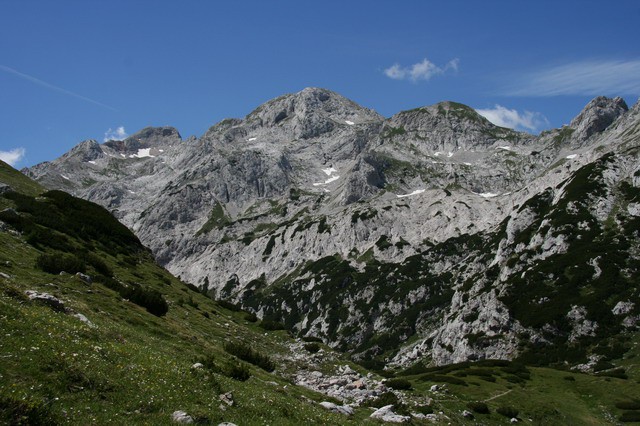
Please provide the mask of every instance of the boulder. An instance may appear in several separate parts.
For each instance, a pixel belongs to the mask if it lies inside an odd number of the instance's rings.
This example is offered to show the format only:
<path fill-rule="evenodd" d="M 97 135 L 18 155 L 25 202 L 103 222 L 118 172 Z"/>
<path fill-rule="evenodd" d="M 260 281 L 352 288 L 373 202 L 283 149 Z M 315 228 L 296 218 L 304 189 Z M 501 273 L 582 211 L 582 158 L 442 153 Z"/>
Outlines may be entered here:
<path fill-rule="evenodd" d="M 377 419 L 385 422 L 402 423 L 407 422 L 411 419 L 410 416 L 405 416 L 397 414 L 393 411 L 393 405 L 388 405 L 383 407 L 382 407 L 377 410 L 370 415 L 370 418 Z"/>
<path fill-rule="evenodd" d="M 346 415 L 352 415 L 354 412 L 353 408 L 349 406 L 345 405 L 339 406 L 336 404 L 330 402 L 324 401 L 319 404 L 328 410 L 334 412 Z"/>
<path fill-rule="evenodd" d="M 193 424 L 194 422 L 193 418 L 185 412 L 180 410 L 178 411 L 174 411 L 172 414 L 172 421 L 176 423 L 189 424 Z"/>
<path fill-rule="evenodd" d="M 66 309 L 64 303 L 59 299 L 48 293 L 35 291 L 36 290 L 28 290 L 24 292 L 29 299 L 29 300 L 44 304 L 56 311 L 65 312 Z"/>

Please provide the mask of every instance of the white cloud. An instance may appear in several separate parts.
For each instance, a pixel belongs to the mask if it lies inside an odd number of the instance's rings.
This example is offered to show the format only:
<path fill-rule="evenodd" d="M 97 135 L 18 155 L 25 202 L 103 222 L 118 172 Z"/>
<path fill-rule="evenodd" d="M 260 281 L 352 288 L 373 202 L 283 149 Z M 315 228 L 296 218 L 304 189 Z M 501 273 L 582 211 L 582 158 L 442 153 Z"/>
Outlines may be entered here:
<path fill-rule="evenodd" d="M 492 123 L 498 126 L 523 130 L 527 130 L 535 132 L 544 127 L 549 125 L 548 119 L 538 112 L 525 111 L 521 113 L 514 109 L 509 109 L 500 105 L 495 105 L 494 109 L 475 109 L 478 113 L 486 118 Z"/>
<path fill-rule="evenodd" d="M 543 96 L 576 95 L 592 96 L 599 95 L 640 95 L 640 60 L 591 60 L 568 64 L 541 70 L 528 74 L 518 80 L 510 87 L 506 89 L 506 94 L 514 96 L 532 96 L 539 97 Z"/>
<path fill-rule="evenodd" d="M 457 71 L 459 64 L 459 59 L 456 58 L 450 61 L 442 67 L 437 66 L 426 58 L 425 57 L 422 61 L 407 67 L 403 67 L 397 63 L 384 70 L 384 74 L 391 79 L 400 80 L 410 79 L 411 81 L 416 82 L 420 80 L 429 80 L 434 76 L 441 75 L 450 70 Z"/>
<path fill-rule="evenodd" d="M 24 148 L 16 148 L 9 151 L 0 151 L 0 160 L 1 160 L 14 167 L 18 162 L 22 160 L 26 152 Z"/>
<path fill-rule="evenodd" d="M 124 126 L 119 126 L 114 130 L 110 128 L 105 132 L 103 141 L 106 142 L 110 140 L 117 140 L 119 141 L 125 139 L 128 135 L 125 130 Z"/>

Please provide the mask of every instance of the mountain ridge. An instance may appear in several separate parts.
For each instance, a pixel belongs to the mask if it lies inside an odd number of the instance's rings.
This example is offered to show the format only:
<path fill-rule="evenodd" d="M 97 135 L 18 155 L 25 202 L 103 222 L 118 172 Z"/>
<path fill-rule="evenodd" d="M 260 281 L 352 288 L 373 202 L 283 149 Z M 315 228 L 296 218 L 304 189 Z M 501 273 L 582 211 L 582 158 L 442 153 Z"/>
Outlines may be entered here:
<path fill-rule="evenodd" d="M 511 358 L 524 354 L 519 345 L 526 328 L 534 341 L 536 332 L 521 325 L 512 307 L 500 301 L 501 282 L 514 271 L 509 262 L 539 262 L 533 257 L 510 258 L 521 238 L 548 257 L 564 253 L 568 246 L 549 234 L 536 236 L 543 242 L 525 240 L 538 234 L 531 227 L 538 215 L 518 211 L 531 200 L 552 200 L 544 214 L 551 214 L 564 195 L 562 189 L 609 153 L 616 159 L 596 180 L 607 179 L 608 197 L 593 197 L 599 204 L 591 209 L 597 225 L 610 219 L 613 206 L 621 202 L 619 185 L 624 181 L 637 186 L 638 103 L 629 110 L 621 99 L 596 98 L 567 126 L 534 136 L 495 126 L 465 105 L 449 102 L 402 112 L 387 119 L 325 89 L 311 88 L 267 102 L 241 119 L 227 119 L 213 126 L 202 137 L 156 147 L 154 154 L 141 148 L 126 155 L 102 144 L 103 158 L 92 160 L 65 157 L 26 171 L 44 185 L 68 190 L 108 207 L 148 245 L 162 264 L 187 281 L 207 288 L 214 296 L 232 300 L 256 311 L 260 317 L 281 320 L 297 333 L 322 337 L 327 343 L 353 352 L 356 358 L 396 356 L 396 363 L 416 362 L 419 358 L 401 355 L 412 351 L 437 364 L 465 361 L 471 357 Z M 396 275 L 406 262 L 418 262 L 392 289 L 384 279 L 375 286 L 365 284 L 377 273 Z M 492 296 L 466 287 L 473 275 L 500 291 Z M 468 325 L 461 317 L 476 314 L 478 306 L 487 306 L 487 322 Z M 399 349 L 408 339 L 426 335 L 422 348 Z M 461 268 L 458 249 L 477 251 L 477 257 L 467 255 L 468 269 Z M 378 301 L 372 306 L 353 309 L 363 294 Z M 400 335 L 400 340 L 381 345 L 374 343 L 386 335 Z M 607 169 L 613 164 L 626 164 L 624 173 Z M 503 337 L 478 341 L 479 332 Z M 496 276 L 481 275 L 486 261 Z M 421 282 L 407 294 L 402 283 Z M 347 290 L 340 301 L 331 285 Z M 378 298 L 377 294 L 394 294 L 395 302 Z M 498 334 L 486 325 L 494 323 L 506 332 Z M 466 309 L 459 308 L 464 295 L 470 300 Z M 411 313 L 417 302 L 425 312 Z M 424 322 L 426 311 L 436 319 Z M 390 309 L 397 318 L 382 313 Z M 628 232 L 620 224 L 616 232 Z M 455 347 L 453 354 L 442 348 Z M 431 264 L 425 271 L 418 265 Z"/>

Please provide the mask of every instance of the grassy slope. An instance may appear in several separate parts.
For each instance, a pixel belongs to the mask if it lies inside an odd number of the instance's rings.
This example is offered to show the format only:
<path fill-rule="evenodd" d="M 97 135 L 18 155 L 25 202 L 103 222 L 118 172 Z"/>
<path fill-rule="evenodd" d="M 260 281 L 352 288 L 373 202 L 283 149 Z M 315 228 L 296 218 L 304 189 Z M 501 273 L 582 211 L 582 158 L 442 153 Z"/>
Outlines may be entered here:
<path fill-rule="evenodd" d="M 112 269 L 114 278 L 123 283 L 138 283 L 144 288 L 158 290 L 169 304 L 169 312 L 163 317 L 154 316 L 141 307 L 122 298 L 117 292 L 100 283 L 86 284 L 72 274 L 56 275 L 43 272 L 35 266 L 41 252 L 53 252 L 40 243 L 40 250 L 26 243 L 22 235 L 0 231 L 0 271 L 11 278 L 0 278 L 0 423 L 12 421 L 30 424 L 57 422 L 75 424 L 136 423 L 169 424 L 172 411 L 183 410 L 207 423 L 230 421 L 240 424 L 288 423 L 293 424 L 335 424 L 346 419 L 327 412 L 315 403 L 326 398 L 290 384 L 278 376 L 237 360 L 223 350 L 224 342 L 236 340 L 249 343 L 255 348 L 274 357 L 283 352 L 290 339 L 284 332 L 267 333 L 244 320 L 243 313 L 229 311 L 185 285 L 154 263 L 151 256 L 142 247 L 130 253 L 109 252 L 102 243 L 92 242 L 88 245 Z M 87 317 L 94 325 L 88 325 L 74 317 L 26 300 L 25 290 L 36 290 L 50 293 L 63 300 L 68 308 Z M 41 192 L 37 186 L 0 164 L 0 181 L 31 195 Z M 252 377 L 243 382 L 230 378 L 229 368 L 239 364 L 248 367 Z M 233 392 L 236 406 L 223 409 L 218 397 L 221 392 Z M 74 247 L 87 246 L 86 241 L 67 235 L 67 242 Z M 210 367 L 197 370 L 190 368 L 194 363 L 207 360 Z M 3 198 L 3 208 L 14 203 Z M 89 275 L 97 275 L 97 271 L 88 266 Z"/>
<path fill-rule="evenodd" d="M 24 424 L 108 424 L 169 424 L 171 413 L 176 410 L 186 411 L 206 424 L 230 421 L 240 425 L 263 424 L 359 424 L 368 422 L 369 408 L 360 408 L 352 419 L 326 412 L 316 404 L 328 398 L 290 384 L 280 374 L 300 367 L 280 360 L 290 339 L 283 331 L 268 333 L 245 320 L 242 312 L 229 311 L 189 288 L 154 263 L 149 253 L 142 249 L 116 254 L 97 242 L 89 245 L 113 271 L 113 277 L 125 283 L 139 283 L 145 288 L 158 290 L 169 303 L 166 316 L 157 317 L 100 283 L 86 284 L 72 275 L 51 275 L 35 267 L 37 258 L 47 247 L 36 248 L 26 243 L 24 236 L 0 230 L 0 272 L 11 276 L 0 281 L 0 423 L 12 421 Z M 403 393 L 409 404 L 425 405 L 426 397 L 433 397 L 433 409 L 444 412 L 453 424 L 474 423 L 460 416 L 467 402 L 484 400 L 504 394 L 487 402 L 492 414 L 475 416 L 479 424 L 508 424 L 508 419 L 494 412 L 500 405 L 510 405 L 520 410 L 520 419 L 532 419 L 534 424 L 601 424 L 610 422 L 623 412 L 615 407 L 617 401 L 640 397 L 638 361 L 640 349 L 637 344 L 622 362 L 631 378 L 626 380 L 571 373 L 543 368 L 529 368 L 530 379 L 514 383 L 507 380 L 511 375 L 496 367 L 478 367 L 495 377 L 495 383 L 474 375 L 461 376 L 456 369 L 442 374 L 464 380 L 467 386 L 447 384 L 449 392 L 432 394 L 429 389 L 432 384 L 442 384 L 442 379 L 424 380 L 424 373 L 407 376 L 415 389 Z M 229 367 L 240 362 L 223 350 L 224 343 L 231 340 L 244 341 L 276 360 L 278 365 L 274 375 L 248 364 L 252 376 L 244 382 L 229 378 Z M 45 291 L 63 299 L 68 307 L 86 316 L 95 326 L 90 326 L 74 317 L 28 301 L 24 296 L 25 289 Z M 11 185 L 33 195 L 41 191 L 0 165 L 0 183 L 9 175 L 13 180 Z M 218 399 L 220 392 L 233 392 L 236 406 L 224 408 Z M 191 365 L 202 360 L 211 367 L 193 371 Z M 72 237 L 71 244 L 79 246 L 87 243 Z M 14 202 L 2 198 L 2 202 L 9 205 Z M 87 273 L 98 275 L 90 266 Z"/>

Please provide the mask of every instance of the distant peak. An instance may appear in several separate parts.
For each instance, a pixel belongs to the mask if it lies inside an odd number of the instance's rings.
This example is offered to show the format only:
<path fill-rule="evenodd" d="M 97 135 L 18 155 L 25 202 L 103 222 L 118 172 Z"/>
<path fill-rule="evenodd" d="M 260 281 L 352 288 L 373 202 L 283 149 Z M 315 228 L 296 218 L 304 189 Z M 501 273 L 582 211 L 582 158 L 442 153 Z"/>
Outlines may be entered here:
<path fill-rule="evenodd" d="M 120 152 L 132 152 L 140 149 L 164 146 L 169 146 L 177 144 L 182 141 L 181 136 L 175 127 L 165 126 L 163 127 L 146 127 L 136 133 L 121 141 L 109 141 L 104 144 L 109 147 L 115 149 Z"/>
<path fill-rule="evenodd" d="M 570 122 L 570 127 L 576 130 L 574 135 L 580 139 L 585 140 L 594 134 L 602 132 L 612 124 L 619 117 L 627 112 L 629 108 L 623 99 L 618 97 L 612 99 L 602 96 L 598 96 L 589 102 L 580 113 Z"/>

